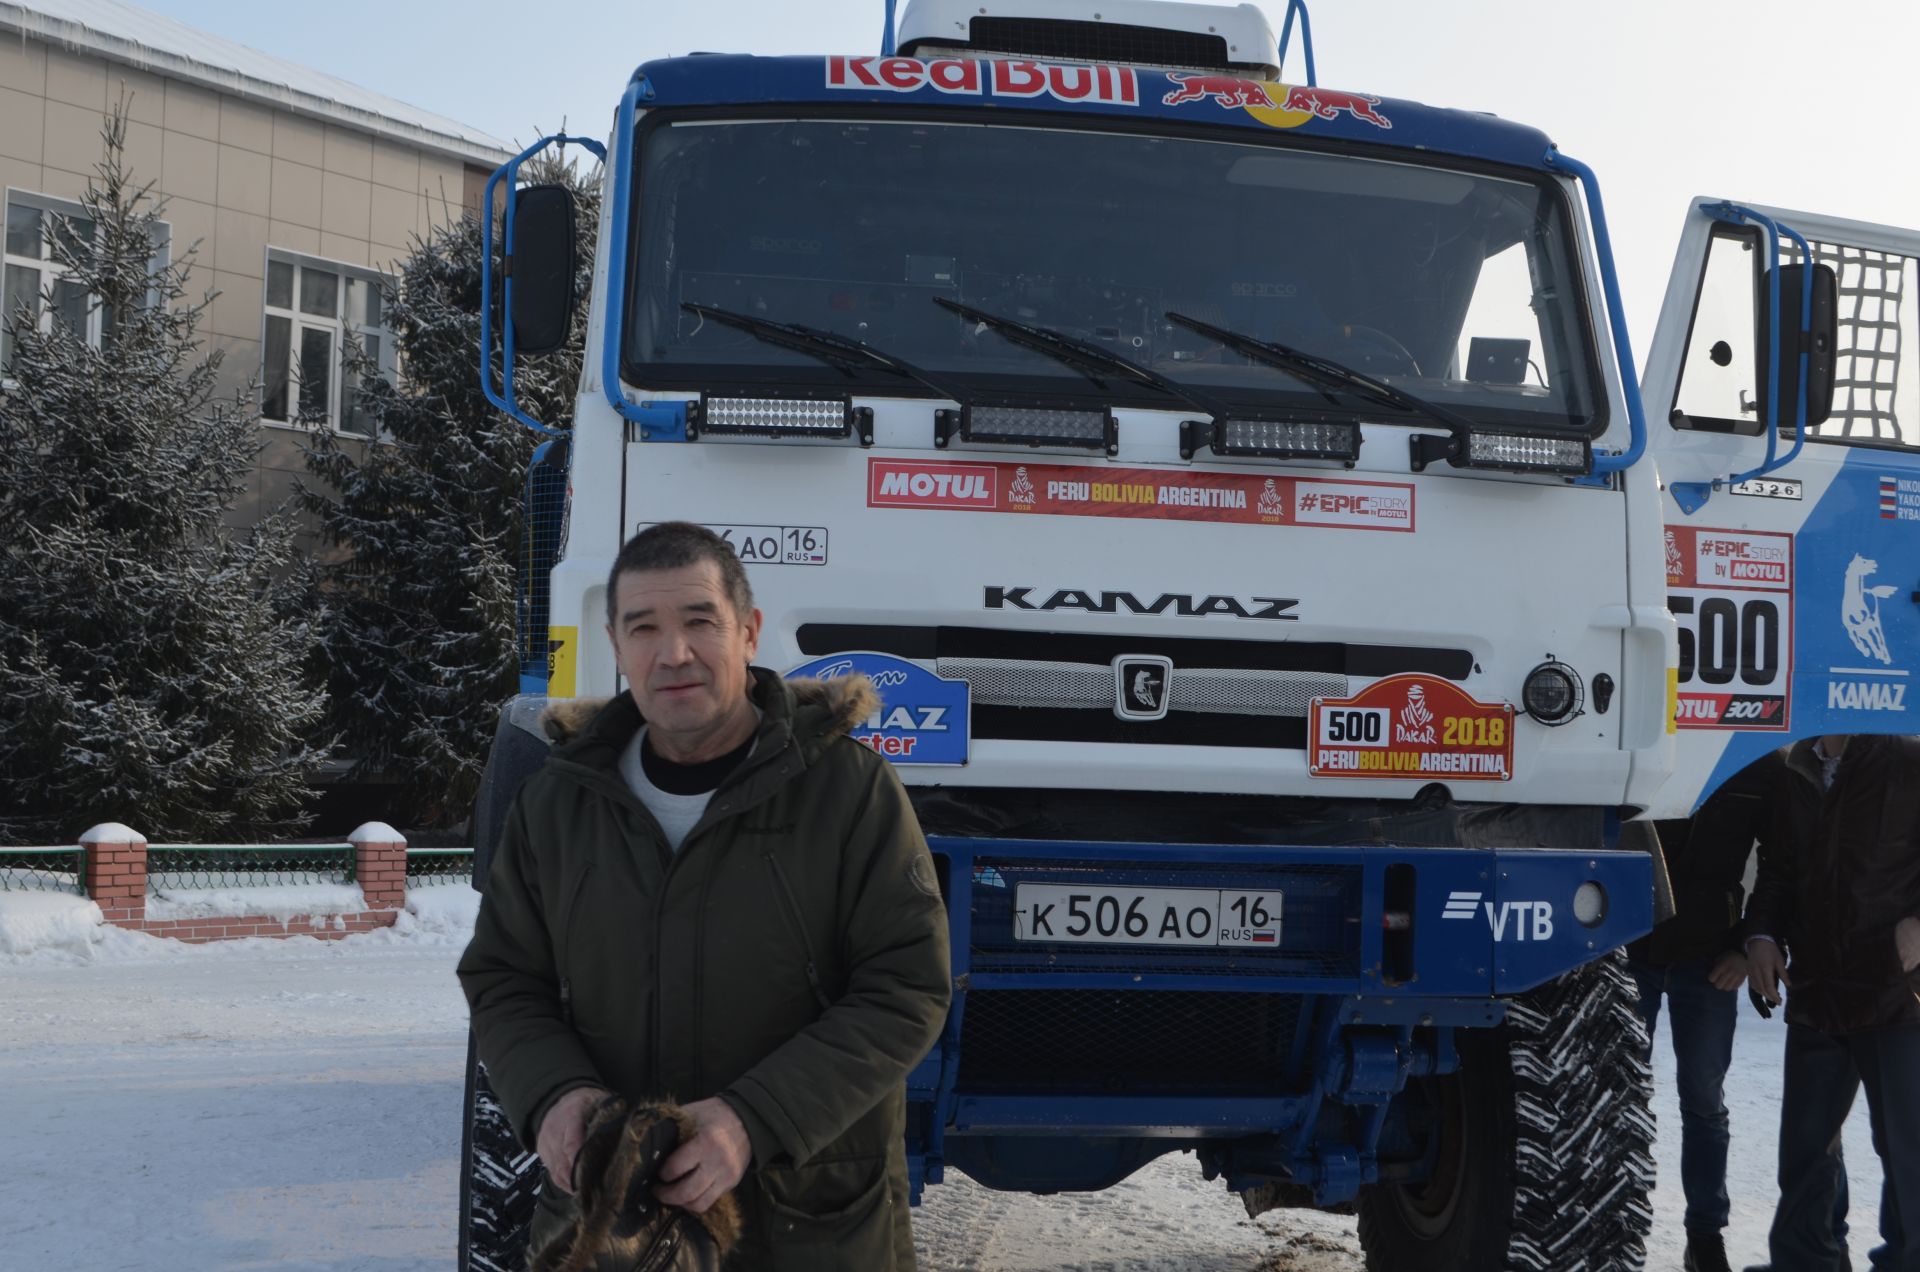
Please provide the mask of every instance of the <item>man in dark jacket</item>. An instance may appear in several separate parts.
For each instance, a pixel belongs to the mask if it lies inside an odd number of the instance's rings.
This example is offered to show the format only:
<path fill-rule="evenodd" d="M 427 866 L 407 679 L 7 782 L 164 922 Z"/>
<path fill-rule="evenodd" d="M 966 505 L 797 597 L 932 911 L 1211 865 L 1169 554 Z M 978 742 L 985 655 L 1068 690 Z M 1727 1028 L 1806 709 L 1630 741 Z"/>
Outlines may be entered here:
<path fill-rule="evenodd" d="M 925 1055 L 945 1019 L 950 990 L 946 918 L 934 866 L 903 787 L 889 765 L 846 735 L 878 705 L 866 680 L 789 683 L 752 663 L 761 624 L 742 567 L 722 539 L 697 526 L 667 522 L 625 545 L 609 578 L 609 636 L 630 691 L 600 707 L 522 788 L 508 816 L 472 940 L 458 967 L 482 1061 L 521 1142 L 535 1147 L 546 1172 L 532 1238 L 536 1249 L 570 1224 L 575 1162 L 589 1111 L 609 1090 L 635 1101 L 678 1099 L 697 1128 L 659 1168 L 659 1200 L 698 1212 L 735 1190 L 746 1228 L 729 1268 L 913 1268 L 904 1144 L 904 1074 Z"/>
<path fill-rule="evenodd" d="M 1746 864 L 1758 841 L 1765 853 L 1781 852 L 1794 831 L 1791 801 L 1786 800 L 1786 753 L 1783 748 L 1760 759 L 1725 782 L 1690 819 L 1656 823 L 1670 875 L 1676 914 L 1629 948 L 1629 965 L 1640 990 L 1640 1008 L 1651 1044 L 1663 996 L 1668 1004 L 1682 1127 L 1681 1177 L 1686 1199 L 1686 1272 L 1730 1272 L 1722 1234 L 1731 1217 L 1726 1175 L 1731 1135 L 1722 1090 L 1731 1059 L 1740 989 L 1748 978 L 1741 918 Z"/>
<path fill-rule="evenodd" d="M 1842 1272 L 1850 1266 L 1845 1249 L 1833 1236 L 1832 1213 L 1841 1130 L 1859 1087 L 1866 1088 L 1874 1146 L 1882 1164 L 1881 1245 L 1869 1254 L 1876 1272 L 1920 1272 L 1920 738 L 1897 736 L 1829 736 L 1796 744 L 1787 760 L 1801 798 L 1819 807 L 1818 829 L 1781 870 L 1764 861 L 1749 914 L 1751 979 L 1754 990 L 1776 1003 L 1786 981 L 1788 1035 L 1779 1149 L 1780 1197 L 1769 1239 L 1772 1267 L 1780 1272 Z"/>

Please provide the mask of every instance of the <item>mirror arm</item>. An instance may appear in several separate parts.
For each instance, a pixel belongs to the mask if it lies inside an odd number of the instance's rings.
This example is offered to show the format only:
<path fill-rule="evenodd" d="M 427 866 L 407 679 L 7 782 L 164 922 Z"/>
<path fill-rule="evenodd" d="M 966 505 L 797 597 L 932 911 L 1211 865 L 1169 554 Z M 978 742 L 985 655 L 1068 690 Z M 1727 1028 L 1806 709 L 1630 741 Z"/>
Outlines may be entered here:
<path fill-rule="evenodd" d="M 483 393 L 493 405 L 527 427 L 546 436 L 567 436 L 569 430 L 552 428 L 532 418 L 518 406 L 514 385 L 514 323 L 512 307 L 513 280 L 511 266 L 515 229 L 515 191 L 520 165 L 551 145 L 579 144 L 604 164 L 606 157 L 605 146 L 590 138 L 556 133 L 538 140 L 494 171 L 484 187 L 481 215 L 483 242 L 480 323 L 480 368 Z M 504 181 L 507 189 L 502 234 L 503 259 L 498 270 L 503 289 L 502 354 L 497 390 L 493 357 L 493 283 L 495 274 L 492 213 L 496 188 Z"/>

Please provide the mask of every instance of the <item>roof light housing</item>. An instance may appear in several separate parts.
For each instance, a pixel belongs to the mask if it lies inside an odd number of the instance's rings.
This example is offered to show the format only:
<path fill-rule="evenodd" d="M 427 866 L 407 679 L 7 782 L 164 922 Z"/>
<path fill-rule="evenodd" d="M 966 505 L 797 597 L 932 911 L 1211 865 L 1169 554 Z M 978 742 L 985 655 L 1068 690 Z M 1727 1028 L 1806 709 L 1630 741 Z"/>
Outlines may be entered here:
<path fill-rule="evenodd" d="M 955 436 L 968 444 L 1050 446 L 1104 451 L 1109 457 L 1117 453 L 1118 424 L 1109 408 L 1055 408 L 1022 406 L 965 404 L 957 410 L 940 410 L 935 413 L 935 445 L 944 450 Z"/>
<path fill-rule="evenodd" d="M 872 409 L 854 407 L 848 398 L 727 397 L 703 395 L 697 404 L 689 404 L 687 438 L 692 441 L 702 434 L 777 437 L 807 437 L 843 440 L 857 432 L 861 446 L 872 445 Z"/>
<path fill-rule="evenodd" d="M 1443 460 L 1455 467 L 1515 472 L 1585 476 L 1593 470 L 1592 441 L 1583 437 L 1559 437 L 1471 430 L 1455 434 L 1417 434 L 1410 438 L 1410 468 L 1421 473 L 1429 464 Z"/>
<path fill-rule="evenodd" d="M 1184 420 L 1180 427 L 1180 451 L 1182 459 L 1190 459 L 1201 446 L 1222 457 L 1333 459 L 1351 467 L 1357 460 L 1362 438 L 1358 423 L 1254 419 L 1229 417 L 1210 421 Z"/>

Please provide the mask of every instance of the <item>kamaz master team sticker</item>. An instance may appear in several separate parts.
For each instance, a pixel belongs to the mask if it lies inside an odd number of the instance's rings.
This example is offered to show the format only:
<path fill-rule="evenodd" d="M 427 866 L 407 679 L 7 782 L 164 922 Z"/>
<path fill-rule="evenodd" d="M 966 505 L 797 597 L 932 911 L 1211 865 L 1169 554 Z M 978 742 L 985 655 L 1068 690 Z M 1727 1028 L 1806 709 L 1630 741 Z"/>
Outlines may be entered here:
<path fill-rule="evenodd" d="M 1309 775 L 1316 777 L 1348 777 L 1459 781 L 1506 781 L 1512 779 L 1514 709 L 1510 704 L 1480 703 L 1450 681 L 1428 675 L 1404 674 L 1379 680 L 1352 697 L 1341 699 L 1314 698 L 1309 710 Z"/>
<path fill-rule="evenodd" d="M 880 697 L 882 706 L 850 730 L 851 738 L 898 765 L 965 765 L 968 760 L 970 729 L 970 685 L 964 680 L 943 678 L 910 661 L 883 653 L 853 652 L 827 655 L 787 670 L 786 679 L 811 678 L 826 680 L 858 674 L 867 675 Z"/>
<path fill-rule="evenodd" d="M 1793 538 L 1783 533 L 1669 525 L 1664 538 L 1669 604 L 1679 628 L 1676 722 L 1681 729 L 1785 730 L 1789 727 L 1793 620 Z"/>

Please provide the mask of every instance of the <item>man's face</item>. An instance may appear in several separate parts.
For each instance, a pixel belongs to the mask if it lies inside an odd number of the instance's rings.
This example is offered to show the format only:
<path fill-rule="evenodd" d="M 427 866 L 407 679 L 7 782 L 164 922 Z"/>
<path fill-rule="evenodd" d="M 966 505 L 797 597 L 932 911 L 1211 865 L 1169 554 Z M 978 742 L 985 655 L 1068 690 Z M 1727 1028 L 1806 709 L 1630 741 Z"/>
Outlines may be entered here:
<path fill-rule="evenodd" d="M 627 679 L 633 696 L 664 754 L 676 739 L 695 744 L 708 735 L 723 732 L 728 721 L 747 708 L 748 665 L 755 655 L 762 616 L 757 608 L 745 616 L 737 614 L 725 590 L 718 567 L 708 561 L 672 569 L 622 573 L 617 580 L 613 622 L 609 629 L 619 670 Z"/>

